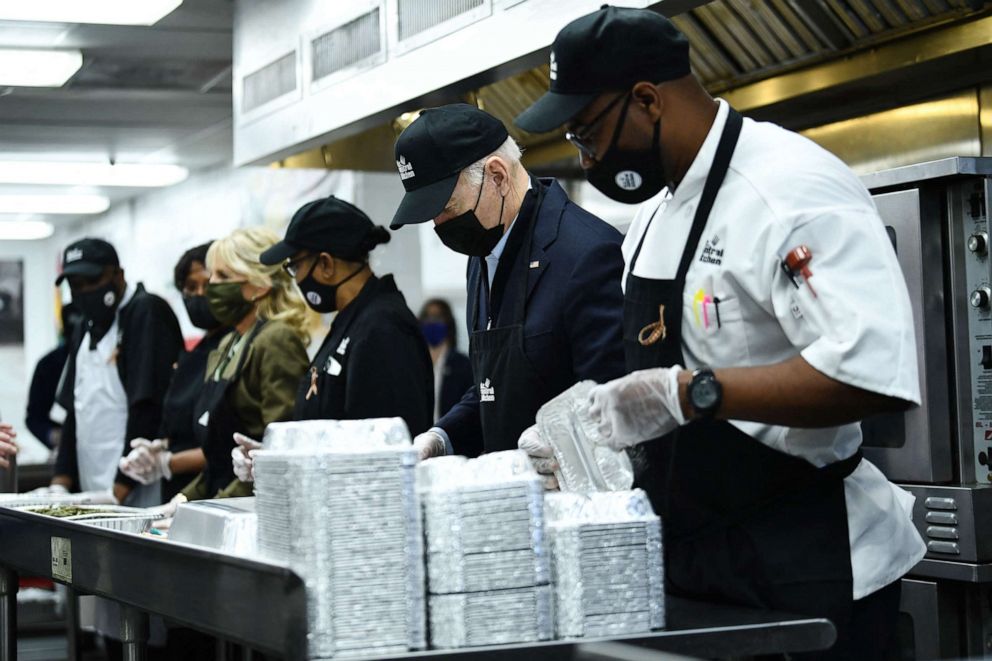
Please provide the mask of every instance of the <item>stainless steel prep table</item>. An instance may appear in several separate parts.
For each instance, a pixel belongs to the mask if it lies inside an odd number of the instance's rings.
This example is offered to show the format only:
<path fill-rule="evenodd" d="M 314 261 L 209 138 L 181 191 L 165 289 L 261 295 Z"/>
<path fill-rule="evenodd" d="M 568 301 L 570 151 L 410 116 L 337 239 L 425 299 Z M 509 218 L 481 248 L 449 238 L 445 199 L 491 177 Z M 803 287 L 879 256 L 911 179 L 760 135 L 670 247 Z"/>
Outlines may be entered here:
<path fill-rule="evenodd" d="M 13 661 L 16 657 L 16 598 L 17 572 L 35 576 L 53 576 L 53 538 L 68 540 L 72 563 L 57 570 L 71 569 L 71 580 L 64 581 L 77 593 L 103 596 L 122 603 L 122 635 L 127 659 L 145 659 L 148 613 L 159 615 L 166 619 L 271 654 L 291 659 L 304 657 L 306 641 L 306 595 L 302 580 L 287 567 L 225 555 L 204 549 L 57 520 L 41 515 L 0 508 L 0 661 Z M 667 598 L 668 629 L 650 634 L 616 638 L 615 642 L 692 656 L 719 657 L 819 650 L 831 646 L 836 634 L 830 621 Z M 599 638 L 534 644 L 411 653 L 389 659 L 449 658 L 465 660 L 572 659 L 578 651 L 595 651 Z"/>

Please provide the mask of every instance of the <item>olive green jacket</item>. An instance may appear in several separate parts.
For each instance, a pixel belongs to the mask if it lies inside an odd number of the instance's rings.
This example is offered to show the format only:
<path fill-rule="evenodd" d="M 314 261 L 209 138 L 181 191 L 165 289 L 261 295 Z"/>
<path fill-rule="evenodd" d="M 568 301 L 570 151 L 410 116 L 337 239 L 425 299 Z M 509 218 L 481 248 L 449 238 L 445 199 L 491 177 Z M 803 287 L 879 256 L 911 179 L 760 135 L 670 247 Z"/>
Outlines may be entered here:
<path fill-rule="evenodd" d="M 297 389 L 309 366 L 309 359 L 303 341 L 289 325 L 281 321 L 269 321 L 261 329 L 248 347 L 240 375 L 235 375 L 244 345 L 238 332 L 232 331 L 222 339 L 218 347 L 207 358 L 206 380 L 221 378 L 233 380 L 228 392 L 229 405 L 242 422 L 248 436 L 260 440 L 268 423 L 291 420 Z M 181 492 L 190 500 L 224 497 L 252 496 L 252 485 L 235 480 L 216 495 L 208 493 L 201 473 Z"/>

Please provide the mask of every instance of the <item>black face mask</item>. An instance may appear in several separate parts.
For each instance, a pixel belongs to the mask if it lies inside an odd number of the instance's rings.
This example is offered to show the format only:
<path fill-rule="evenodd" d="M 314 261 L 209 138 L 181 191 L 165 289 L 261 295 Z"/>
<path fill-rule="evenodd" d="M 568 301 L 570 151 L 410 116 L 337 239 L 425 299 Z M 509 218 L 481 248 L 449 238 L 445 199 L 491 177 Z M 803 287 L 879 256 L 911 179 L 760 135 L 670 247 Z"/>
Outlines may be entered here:
<path fill-rule="evenodd" d="M 616 147 L 625 122 L 630 102 L 632 97 L 628 97 L 624 104 L 619 122 L 612 136 L 610 144 L 605 153 L 592 168 L 586 171 L 587 181 L 606 196 L 621 203 L 634 204 L 643 202 L 658 194 L 667 185 L 660 150 L 660 120 L 655 124 L 651 149 L 633 150 L 623 150 Z"/>
<path fill-rule="evenodd" d="M 339 287 L 353 278 L 365 268 L 365 262 L 353 272 L 338 283 L 331 285 L 319 283 L 313 277 L 313 272 L 320 261 L 319 256 L 307 274 L 298 286 L 311 309 L 319 313 L 326 314 L 337 310 L 336 294 Z"/>
<path fill-rule="evenodd" d="M 444 245 L 456 252 L 470 256 L 483 257 L 489 255 L 499 242 L 504 232 L 502 224 L 502 217 L 505 204 L 505 196 L 502 198 L 499 221 L 495 227 L 485 228 L 478 219 L 475 212 L 481 199 L 484 183 L 484 179 L 474 208 L 442 224 L 435 227 L 435 231 Z"/>
<path fill-rule="evenodd" d="M 209 331 L 219 328 L 222 324 L 213 314 L 210 309 L 208 299 L 203 295 L 196 295 L 192 296 L 183 296 L 183 302 L 192 323 L 198 328 Z"/>
<path fill-rule="evenodd" d="M 91 346 L 95 345 L 107 332 L 113 323 L 118 306 L 120 302 L 120 297 L 115 284 L 112 282 L 92 291 L 73 293 L 73 302 L 82 313 L 90 333 Z"/>

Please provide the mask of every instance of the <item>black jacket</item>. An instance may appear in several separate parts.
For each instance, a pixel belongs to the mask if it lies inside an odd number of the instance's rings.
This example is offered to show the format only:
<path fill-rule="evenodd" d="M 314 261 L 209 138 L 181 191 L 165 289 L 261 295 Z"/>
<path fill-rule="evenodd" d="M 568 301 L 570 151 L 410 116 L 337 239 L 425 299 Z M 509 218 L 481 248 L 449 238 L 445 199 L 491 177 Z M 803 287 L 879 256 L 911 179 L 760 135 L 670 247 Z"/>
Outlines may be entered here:
<path fill-rule="evenodd" d="M 439 413 L 443 418 L 462 398 L 473 383 L 471 363 L 467 355 L 452 348 L 446 355 L 441 377 Z"/>
<path fill-rule="evenodd" d="M 542 179 L 534 183 L 545 188 L 545 197 L 537 215 L 529 264 L 523 264 L 523 250 L 510 254 L 511 235 L 494 278 L 493 297 L 497 299 L 501 281 L 505 282 L 512 273 L 526 268 L 527 276 L 524 350 L 532 365 L 554 392 L 560 393 L 579 381 L 588 379 L 601 383 L 626 374 L 622 337 L 623 301 L 621 282 L 624 265 L 621 249 L 622 235 L 614 228 L 569 200 L 563 188 L 553 179 Z M 479 375 L 474 375 L 473 384 L 461 400 L 437 423 L 448 435 L 456 453 L 474 457 L 482 451 L 482 432 L 479 411 Z M 470 334 L 475 331 L 473 313 L 482 294 L 483 258 L 469 259 L 467 275 L 467 321 Z M 515 307 L 517 292 L 508 287 L 498 299 L 494 327 Z M 517 235 L 517 243 L 522 243 L 523 235 Z M 531 192 L 523 204 L 530 203 Z"/>
<path fill-rule="evenodd" d="M 356 299 L 337 315 L 329 332 L 299 387 L 294 414 L 295 419 L 358 419 L 384 417 L 402 417 L 413 436 L 431 427 L 433 416 L 433 369 L 428 349 L 417 320 L 406 304 L 391 275 L 369 278 Z M 312 382 L 317 392 L 306 398 Z"/>
<path fill-rule="evenodd" d="M 118 344 L 117 367 L 127 397 L 128 417 L 122 457 L 130 452 L 130 441 L 136 438 L 156 438 L 160 429 L 163 399 L 171 379 L 174 365 L 183 347 L 183 340 L 178 322 L 171 308 L 164 299 L 146 292 L 140 282 L 131 300 L 118 311 Z M 57 400 L 68 413 L 55 465 L 55 475 L 69 475 L 78 487 L 78 473 L 74 397 L 76 357 L 88 329 L 82 323 L 77 327 L 70 344 L 70 351 Z M 115 482 L 133 486 L 137 483 L 118 471 Z"/>
<path fill-rule="evenodd" d="M 64 370 L 69 352 L 66 344 L 61 344 L 40 359 L 35 368 L 30 386 L 26 415 L 26 425 L 35 437 L 45 445 L 51 447 L 51 431 L 62 428 L 61 424 L 53 422 L 49 414 L 55 401 L 60 377 Z"/>

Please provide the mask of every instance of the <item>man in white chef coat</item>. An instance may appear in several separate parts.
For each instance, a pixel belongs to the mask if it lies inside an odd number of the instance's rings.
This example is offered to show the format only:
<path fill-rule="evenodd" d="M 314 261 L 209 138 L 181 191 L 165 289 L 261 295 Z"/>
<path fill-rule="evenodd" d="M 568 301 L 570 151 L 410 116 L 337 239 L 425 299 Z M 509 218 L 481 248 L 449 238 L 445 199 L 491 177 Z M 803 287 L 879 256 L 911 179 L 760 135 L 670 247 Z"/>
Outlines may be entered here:
<path fill-rule="evenodd" d="M 522 129 L 538 133 L 565 126 L 589 181 L 611 199 L 640 204 L 626 239 L 624 342 L 629 375 L 594 388 L 588 406 L 605 445 L 630 449 L 640 486 L 648 492 L 665 525 L 666 569 L 670 592 L 829 618 L 839 630 L 837 644 L 820 658 L 882 658 L 894 640 L 901 577 L 923 557 L 926 549 L 911 520 L 912 498 L 861 456 L 860 420 L 876 413 L 903 411 L 920 402 L 914 333 L 907 290 L 891 245 L 868 192 L 842 162 L 807 139 L 772 124 L 745 120 L 724 101 L 711 98 L 690 72 L 687 40 L 668 19 L 652 11 L 606 7 L 565 26 L 552 45 L 550 91 L 516 120 Z M 547 455 L 546 443 L 530 430 L 520 444 L 536 456 Z"/>

